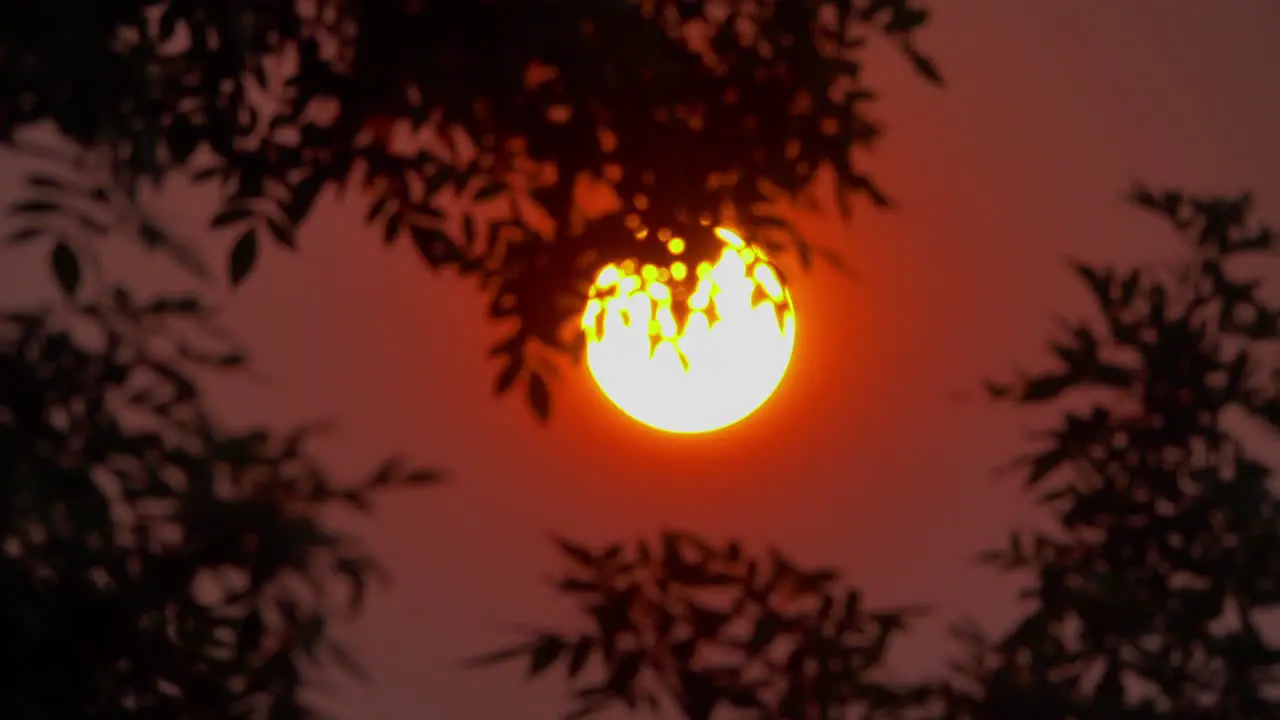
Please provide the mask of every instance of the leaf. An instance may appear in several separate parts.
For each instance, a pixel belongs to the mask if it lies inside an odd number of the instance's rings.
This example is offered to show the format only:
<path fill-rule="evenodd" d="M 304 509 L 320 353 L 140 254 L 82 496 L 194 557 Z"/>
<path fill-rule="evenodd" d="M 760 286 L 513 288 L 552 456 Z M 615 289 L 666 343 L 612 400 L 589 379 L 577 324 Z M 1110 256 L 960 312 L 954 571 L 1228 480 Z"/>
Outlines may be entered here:
<path fill-rule="evenodd" d="M 921 75 L 931 82 L 938 85 L 942 85 L 945 81 L 933 60 L 908 44 L 905 49 L 907 55 L 917 73 Z"/>
<path fill-rule="evenodd" d="M 371 224 L 381 215 L 391 201 L 391 195 L 384 193 L 376 198 L 370 205 L 366 213 L 365 222 Z"/>
<path fill-rule="evenodd" d="M 490 347 L 487 353 L 487 357 L 494 358 L 518 352 L 522 344 L 521 338 L 518 334 L 509 337 L 496 343 Z"/>
<path fill-rule="evenodd" d="M 181 11 L 179 5 L 169 4 L 165 8 L 160 17 L 159 24 L 159 39 L 162 41 L 167 41 L 176 33 L 177 23 Z"/>
<path fill-rule="evenodd" d="M 246 655 L 256 652 L 260 647 L 265 634 L 265 627 L 261 613 L 254 609 L 248 613 L 240 625 L 237 635 L 237 645 L 239 653 Z"/>
<path fill-rule="evenodd" d="M 204 260 L 200 253 L 194 251 L 185 244 L 175 241 L 164 229 L 149 221 L 144 220 L 139 226 L 138 231 L 143 243 L 149 248 L 165 252 L 185 269 L 199 279 L 206 279 L 210 276 Z"/>
<path fill-rule="evenodd" d="M 851 622 L 860 615 L 861 603 L 861 594 L 856 590 L 851 589 L 846 592 L 843 605 L 843 617 Z"/>
<path fill-rule="evenodd" d="M 143 221 L 139 227 L 139 234 L 145 245 L 151 248 L 156 248 L 164 246 L 170 242 L 166 233 L 160 228 L 154 224 Z"/>
<path fill-rule="evenodd" d="M 589 636 L 584 635 L 578 639 L 573 648 L 568 665 L 568 676 L 572 679 L 581 671 L 590 657 L 591 652 L 594 647 L 594 640 Z"/>
<path fill-rule="evenodd" d="M 427 177 L 427 194 L 429 200 L 456 176 L 456 171 L 452 166 L 446 165 L 440 165 Z"/>
<path fill-rule="evenodd" d="M 250 217 L 252 213 L 249 209 L 242 207 L 235 207 L 226 209 L 214 216 L 210 223 L 212 228 L 218 228 L 238 222 Z"/>
<path fill-rule="evenodd" d="M 477 241 L 477 236 L 474 218 L 470 213 L 464 215 L 462 223 L 463 241 L 468 248 L 474 248 Z"/>
<path fill-rule="evenodd" d="M 326 645 L 329 658 L 343 670 L 351 676 L 361 680 L 366 680 L 370 677 L 368 671 L 364 666 L 344 645 L 338 642 L 332 641 Z"/>
<path fill-rule="evenodd" d="M 29 214 L 53 212 L 60 209 L 59 205 L 50 201 L 34 200 L 13 204 L 10 208 L 11 212 L 19 214 Z"/>
<path fill-rule="evenodd" d="M 500 396 L 506 393 L 518 378 L 522 369 L 523 364 L 518 357 L 513 355 L 507 362 L 503 370 L 498 376 L 495 381 L 493 391 L 495 396 Z"/>
<path fill-rule="evenodd" d="M 437 228 L 414 226 L 410 230 L 415 245 L 423 259 L 433 268 L 438 268 L 443 266 L 451 260 L 456 260 L 460 255 L 447 233 Z"/>
<path fill-rule="evenodd" d="M 76 254 L 65 242 L 59 241 L 53 248 L 51 259 L 52 268 L 56 281 L 63 292 L 69 296 L 74 296 L 80 286 L 82 275 L 80 263 Z"/>
<path fill-rule="evenodd" d="M 193 182 L 198 183 L 206 182 L 216 177 L 223 172 L 218 166 L 210 166 L 194 171 L 191 176 Z"/>
<path fill-rule="evenodd" d="M 597 584 L 577 578 L 572 577 L 568 577 L 561 580 L 556 586 L 559 591 L 567 593 L 597 593 L 601 590 Z"/>
<path fill-rule="evenodd" d="M 784 303 L 774 304 L 774 312 L 777 325 L 780 333 L 785 333 L 788 317 L 789 305 Z"/>
<path fill-rule="evenodd" d="M 8 239 L 11 244 L 22 244 L 38 237 L 46 233 L 45 229 L 37 227 L 31 227 L 19 227 L 10 233 Z"/>
<path fill-rule="evenodd" d="M 229 261 L 229 276 L 232 286 L 239 286 L 247 277 L 255 265 L 258 255 L 258 247 L 257 234 L 255 230 L 249 230 L 240 236 L 233 247 Z"/>
<path fill-rule="evenodd" d="M 334 571 L 343 577 L 349 584 L 351 592 L 349 608 L 357 613 L 363 606 L 367 588 L 367 583 L 370 567 L 367 561 L 363 562 L 357 558 L 351 557 L 342 557 L 334 562 Z"/>
<path fill-rule="evenodd" d="M 1069 388 L 1075 383 L 1075 379 L 1068 375 L 1045 375 L 1028 380 L 1023 384 L 1019 398 L 1023 402 L 1040 402 L 1054 398 Z"/>
<path fill-rule="evenodd" d="M 274 218 L 268 217 L 264 219 L 269 232 L 270 232 L 277 243 L 290 249 L 296 249 L 293 231 Z"/>
<path fill-rule="evenodd" d="M 587 568 L 594 569 L 597 563 L 595 554 L 584 546 L 564 538 L 557 537 L 554 540 L 560 549 L 570 558 L 580 565 Z"/>
<path fill-rule="evenodd" d="M 294 187 L 292 198 L 284 207 L 285 214 L 294 226 L 300 225 L 310 211 L 327 181 L 326 177 L 320 170 L 298 182 Z"/>
<path fill-rule="evenodd" d="M 1081 262 L 1072 262 L 1072 268 L 1079 277 L 1086 282 L 1099 304 L 1104 307 L 1108 306 L 1112 297 L 1112 284 L 1115 276 L 1109 271 L 1102 271 Z"/>
<path fill-rule="evenodd" d="M 984 387 L 988 396 L 994 400 L 998 400 L 1013 397 L 1015 388 L 1008 384 L 1003 384 L 988 380 L 984 382 Z"/>
<path fill-rule="evenodd" d="M 482 202 L 497 197 L 506 191 L 507 187 L 505 183 L 501 181 L 493 181 L 482 186 L 475 192 L 473 199 L 478 202 Z"/>
<path fill-rule="evenodd" d="M 27 176 L 27 181 L 29 185 L 37 188 L 55 190 L 63 190 L 67 186 L 59 179 L 49 175 L 36 173 Z"/>
<path fill-rule="evenodd" d="M 1028 468 L 1028 472 L 1025 482 L 1027 487 L 1034 486 L 1046 478 L 1068 459 L 1067 453 L 1060 449 L 1055 448 L 1045 451 L 1030 458 L 1025 461 Z"/>
<path fill-rule="evenodd" d="M 747 653 L 753 657 L 757 655 L 771 643 L 782 629 L 781 620 L 774 613 L 766 613 L 757 619 L 752 633 L 747 642 Z"/>
<path fill-rule="evenodd" d="M 228 353 L 217 356 L 214 360 L 213 365 L 218 368 L 223 369 L 236 369 L 244 367 L 247 362 L 247 358 L 244 354 L 238 353 Z"/>
<path fill-rule="evenodd" d="M 74 217 L 82 227 L 90 233 L 99 235 L 104 234 L 108 231 L 108 227 L 94 218 L 82 213 L 78 213 Z"/>
<path fill-rule="evenodd" d="M 643 655 L 639 652 L 630 652 L 625 655 L 615 666 L 607 682 L 607 687 L 615 693 L 620 695 L 627 696 L 631 695 L 632 687 L 643 668 Z"/>
<path fill-rule="evenodd" d="M 537 418 L 544 423 L 550 419 L 550 397 L 548 385 L 544 377 L 539 373 L 530 373 L 528 384 L 528 400 Z"/>
<path fill-rule="evenodd" d="M 392 457 L 382 462 L 367 483 L 368 487 L 385 487 L 391 485 L 401 474 L 402 461 L 398 458 Z"/>
<path fill-rule="evenodd" d="M 554 664 L 566 648 L 566 643 L 560 637 L 553 635 L 543 635 L 536 641 L 530 654 L 530 662 L 527 674 L 529 678 L 540 674 Z"/>
<path fill-rule="evenodd" d="M 434 469 L 417 469 L 405 473 L 403 480 L 405 484 L 412 485 L 434 484 L 443 481 L 445 475 L 442 471 Z"/>
<path fill-rule="evenodd" d="M 387 224 L 386 231 L 382 237 L 383 241 L 388 245 L 392 244 L 400 234 L 400 225 L 404 220 L 404 215 L 397 212 L 387 219 Z"/>
<path fill-rule="evenodd" d="M 714 639 L 732 618 L 730 614 L 690 604 L 690 617 L 695 639 Z"/>
<path fill-rule="evenodd" d="M 1135 184 L 1126 195 L 1126 199 L 1130 202 L 1144 208 L 1152 209 L 1157 207 L 1158 203 L 1156 196 L 1150 189 L 1140 184 Z"/>
<path fill-rule="evenodd" d="M 326 633 L 328 624 L 325 616 L 321 614 L 313 614 L 297 627 L 294 636 L 296 642 L 308 659 L 316 660 L 316 654 Z"/>

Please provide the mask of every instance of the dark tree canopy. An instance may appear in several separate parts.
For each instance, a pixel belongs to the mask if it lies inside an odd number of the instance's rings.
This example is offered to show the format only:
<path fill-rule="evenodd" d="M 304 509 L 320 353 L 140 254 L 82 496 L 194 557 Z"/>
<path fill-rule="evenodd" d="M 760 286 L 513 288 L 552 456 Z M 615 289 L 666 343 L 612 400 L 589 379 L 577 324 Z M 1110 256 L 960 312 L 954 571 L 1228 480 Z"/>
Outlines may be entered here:
<path fill-rule="evenodd" d="M 532 678 L 563 665 L 569 678 L 572 701 L 566 718 L 586 718 L 618 704 L 631 709 L 673 709 L 689 720 L 708 720 L 724 710 L 767 720 L 858 717 L 869 720 L 927 718 L 932 687 L 894 682 L 886 673 L 884 658 L 894 636 L 904 629 L 912 611 L 868 608 L 857 590 L 840 587 L 837 572 L 823 568 L 803 568 L 774 550 L 754 557 L 734 542 L 716 546 L 688 533 L 666 532 L 654 544 L 644 540 L 594 549 L 564 539 L 557 542 L 570 567 L 557 578 L 556 591 L 575 603 L 584 623 L 578 632 L 543 631 L 520 643 L 477 659 L 478 666 L 523 659 Z"/>
<path fill-rule="evenodd" d="M 172 333 L 174 321 L 201 323 L 206 311 L 190 298 L 134 300 L 107 277 L 90 278 L 97 238 L 123 229 L 202 275 L 204 251 L 176 241 L 145 204 L 146 191 L 174 181 L 213 185 L 222 201 L 209 226 L 236 237 L 221 274 L 235 285 L 247 280 L 266 242 L 291 247 L 322 194 L 357 192 L 369 225 L 388 243 L 409 239 L 429 266 L 472 277 L 491 300 L 489 314 L 512 328 L 492 352 L 503 364 L 496 387 L 502 393 L 522 379 L 536 414 L 548 416 L 547 359 L 575 349 L 574 319 L 598 266 L 662 253 L 662 245 L 635 241 L 645 228 L 679 234 L 693 264 L 719 249 L 710 227 L 729 222 L 769 250 L 794 249 L 806 265 L 814 251 L 776 212 L 775 200 L 796 200 L 824 170 L 833 175 L 842 211 L 859 194 L 882 206 L 888 201 L 854 160 L 880 133 L 868 111 L 876 98 L 861 78 L 864 43 L 877 36 L 898 45 L 925 79 L 941 80 L 913 41 L 927 14 L 907 0 L 512 0 L 290 1 L 84 0 L 68 3 L 0 2 L 0 145 L 39 162 L 10 213 L 9 243 L 46 243 L 53 277 L 74 303 L 63 310 L 14 313 L 0 318 L 0 578 L 1 706 L 14 717 L 309 718 L 302 678 L 315 664 L 347 659 L 327 630 L 337 611 L 357 604 L 373 562 L 354 541 L 321 523 L 323 509 L 340 503 L 365 508 L 372 492 L 437 476 L 389 464 L 362 485 L 337 486 L 307 452 L 309 432 L 231 431 L 210 419 L 196 382 L 199 373 L 232 371 L 241 358 L 199 350 Z M 863 614 L 855 602 L 809 626 L 782 629 L 804 642 L 833 638 L 852 643 L 830 662 L 875 663 L 893 617 Z M 821 683 L 818 697 L 798 669 L 769 703 L 879 703 L 876 687 Z M 709 703 L 709 685 L 686 697 Z M 105 288 L 104 303 L 84 299 Z"/>
<path fill-rule="evenodd" d="M 665 228 L 685 238 L 692 262 L 719 249 L 707 225 L 730 221 L 764 247 L 794 249 L 807 265 L 813 250 L 770 205 L 802 195 L 823 168 L 834 173 L 841 209 L 858 195 L 884 206 L 888 200 L 854 160 L 881 132 L 869 113 L 876 96 L 862 80 L 863 47 L 876 36 L 898 45 L 924 78 L 940 83 L 939 73 L 914 43 L 928 13 L 909 0 L 402 0 L 395 2 L 245 0 L 214 4 L 184 0 L 83 2 L 0 4 L 0 97 L 0 141 L 21 145 L 24 128 L 50 121 L 78 148 L 98 159 L 102 175 L 77 185 L 46 176 L 34 185 L 15 239 L 52 238 L 68 267 L 79 261 L 49 219 L 68 204 L 123 195 L 122 207 L 136 209 L 140 183 L 179 175 L 220 186 L 225 201 L 212 226 L 236 232 L 227 273 L 236 284 L 246 279 L 265 241 L 293 247 L 297 230 L 324 191 L 358 187 L 369 221 L 389 243 L 407 236 L 432 268 L 447 268 L 474 278 L 491 300 L 490 315 L 515 327 L 492 352 L 503 364 L 499 392 L 524 376 L 530 397 L 545 396 L 544 364 L 533 356 L 573 349 L 580 338 L 574 322 L 596 269 L 609 261 L 662 255 L 661 243 L 634 241 L 638 228 Z M 144 221 L 137 225 L 150 245 L 168 247 L 163 229 Z M 90 219 L 85 228 L 104 231 L 111 226 Z"/>
<path fill-rule="evenodd" d="M 1265 617 L 1280 608 L 1280 505 L 1271 470 L 1249 444 L 1247 427 L 1269 440 L 1280 427 L 1280 398 L 1275 353 L 1280 341 L 1280 306 L 1268 300 L 1255 271 L 1277 251 L 1273 231 L 1252 221 L 1250 197 L 1198 197 L 1138 189 L 1132 201 L 1171 224 L 1186 247 L 1185 261 L 1172 269 L 1075 266 L 1098 308 L 1101 322 L 1071 322 L 1052 348 L 1059 366 L 1009 385 L 992 385 L 993 396 L 1028 406 L 1076 398 L 1064 407 L 1061 422 L 1044 434 L 1042 447 L 1024 459 L 1025 483 L 1053 523 L 1043 532 L 1013 532 L 1007 548 L 986 554 L 989 564 L 1027 579 L 1027 614 L 996 643 L 978 641 L 956 716 L 978 720 L 1033 717 L 1043 720 L 1242 720 L 1280 716 L 1280 643 L 1267 637 Z"/>
<path fill-rule="evenodd" d="M 324 511 L 342 505 L 363 508 L 384 488 L 435 481 L 439 473 L 389 463 L 360 484 L 339 484 L 312 456 L 310 427 L 286 432 L 228 430 L 210 417 L 194 379 L 203 372 L 232 372 L 243 360 L 209 332 L 205 309 L 188 297 L 139 301 L 119 289 L 105 302 L 89 302 L 68 311 L 10 312 L 0 316 L 0 641 L 0 709 L 11 720 L 58 718 L 194 718 L 251 720 L 313 717 L 305 682 L 326 665 L 358 671 L 330 627 L 356 609 L 378 567 L 355 537 L 329 525 Z"/>

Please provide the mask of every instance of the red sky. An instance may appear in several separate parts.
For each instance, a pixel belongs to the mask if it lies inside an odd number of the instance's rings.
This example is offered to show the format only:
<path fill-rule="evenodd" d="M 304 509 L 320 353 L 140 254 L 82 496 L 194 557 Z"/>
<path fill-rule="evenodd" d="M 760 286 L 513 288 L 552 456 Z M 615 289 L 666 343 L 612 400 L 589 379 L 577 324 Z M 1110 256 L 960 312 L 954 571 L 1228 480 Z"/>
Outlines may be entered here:
<path fill-rule="evenodd" d="M 886 52 L 872 58 L 867 72 L 886 97 L 879 111 L 889 134 L 871 160 L 880 180 L 902 204 L 895 215 L 864 212 L 848 227 L 829 220 L 814 227 L 820 239 L 839 245 L 861 276 L 853 281 L 827 271 L 791 276 L 797 306 L 799 343 L 791 375 L 764 411 L 721 435 L 676 438 L 656 434 L 621 418 L 583 378 L 572 374 L 556 389 L 554 423 L 540 428 L 517 397 L 495 402 L 489 394 L 495 369 L 482 358 L 497 331 L 484 325 L 481 300 L 464 285 L 428 275 L 407 246 L 386 251 L 352 206 L 328 204 L 305 229 L 300 255 L 270 252 L 246 289 L 227 297 L 229 313 L 270 381 L 229 389 L 221 400 L 232 417 L 245 421 L 338 418 L 344 429 L 324 451 L 337 467 L 355 472 L 394 452 L 449 469 L 450 483 L 381 506 L 367 536 L 396 576 L 352 633 L 375 682 L 343 691 L 337 702 L 345 717 L 373 720 L 552 718 L 562 706 L 560 683 L 525 684 L 514 669 L 478 673 L 456 670 L 456 660 L 502 641 L 512 621 L 563 620 L 565 611 L 542 582 L 555 558 L 545 538 L 552 532 L 597 541 L 686 527 L 715 539 L 734 536 L 757 548 L 773 543 L 803 561 L 838 564 L 877 603 L 933 603 L 938 617 L 905 643 L 895 660 L 904 670 L 928 667 L 941 656 L 940 624 L 968 612 L 996 623 L 1010 611 L 1010 586 L 972 565 L 971 557 L 1029 514 L 1009 481 L 994 480 L 990 469 L 1020 450 L 1029 418 L 983 402 L 973 391 L 982 377 L 1037 363 L 1054 314 L 1086 311 L 1083 294 L 1063 266 L 1065 257 L 1125 261 L 1156 257 L 1174 248 L 1161 226 L 1118 199 L 1134 179 L 1207 191 L 1256 190 L 1262 214 L 1280 222 L 1280 97 L 1263 67 L 1280 67 L 1280 3 L 1139 0 L 1079 3 L 974 0 L 941 4 L 925 43 L 951 82 L 940 92 L 910 78 L 905 62 Z M 5 299 L 30 296 L 23 260 L 7 259 L 0 272 Z M 196 202 L 165 206 L 166 219 L 196 232 L 208 217 Z"/>

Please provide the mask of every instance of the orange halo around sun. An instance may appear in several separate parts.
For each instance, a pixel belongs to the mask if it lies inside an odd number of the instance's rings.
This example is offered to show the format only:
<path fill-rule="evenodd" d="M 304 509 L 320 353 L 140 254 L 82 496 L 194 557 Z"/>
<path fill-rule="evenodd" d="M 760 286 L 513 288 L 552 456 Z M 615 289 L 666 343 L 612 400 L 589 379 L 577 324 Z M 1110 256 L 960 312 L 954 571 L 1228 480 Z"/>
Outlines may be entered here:
<path fill-rule="evenodd" d="M 795 315 L 790 296 L 774 267 L 760 250 L 749 245 L 736 233 L 723 227 L 714 230 L 725 246 L 716 262 L 699 263 L 685 287 L 693 287 L 685 299 L 672 291 L 691 271 L 679 258 L 685 244 L 679 237 L 667 240 L 673 261 L 665 267 L 647 265 L 637 268 L 633 261 L 606 265 L 598 273 L 582 317 L 588 367 L 604 395 L 626 414 L 650 427 L 674 433 L 702 433 L 732 425 L 756 411 L 775 391 L 787 370 L 795 343 Z M 677 303 L 687 303 L 688 313 L 683 327 L 679 324 Z"/>

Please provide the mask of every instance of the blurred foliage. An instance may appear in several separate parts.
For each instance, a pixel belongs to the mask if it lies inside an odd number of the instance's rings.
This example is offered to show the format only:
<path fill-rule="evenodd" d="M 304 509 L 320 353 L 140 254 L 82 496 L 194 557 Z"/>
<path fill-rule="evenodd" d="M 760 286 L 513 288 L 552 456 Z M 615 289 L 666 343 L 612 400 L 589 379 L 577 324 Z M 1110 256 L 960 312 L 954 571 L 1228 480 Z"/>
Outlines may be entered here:
<path fill-rule="evenodd" d="M 995 638 L 972 623 L 955 628 L 959 656 L 942 679 L 900 686 L 886 681 L 882 662 L 887 640 L 903 624 L 904 614 L 866 612 L 856 591 L 837 591 L 833 572 L 804 570 L 776 555 L 750 559 L 735 544 L 719 547 L 685 534 L 667 534 L 655 550 L 644 543 L 593 550 L 561 541 L 572 570 L 558 581 L 557 592 L 578 603 L 588 629 L 574 633 L 547 630 L 478 660 L 479 665 L 523 659 L 535 676 L 565 665 L 576 700 L 569 717 L 582 717 L 616 703 L 635 709 L 665 702 L 695 720 L 732 707 L 724 717 L 787 718 L 927 718 L 943 720 L 1247 720 L 1280 717 L 1280 644 L 1274 639 L 1276 610 L 1280 608 L 1280 504 L 1270 467 L 1259 454 L 1280 427 L 1280 307 L 1266 297 L 1260 276 L 1275 256 L 1275 235 L 1251 219 L 1251 197 L 1201 197 L 1137 188 L 1131 202 L 1171 224 L 1184 245 L 1174 262 L 1125 269 L 1074 263 L 1101 318 L 1064 323 L 1062 337 L 1050 345 L 1058 367 L 988 386 L 995 400 L 1054 409 L 1062 419 L 1039 435 L 1039 447 L 1013 464 L 1043 512 L 1034 529 L 1012 531 L 1007 546 L 982 553 L 983 563 L 1023 580 L 1020 617 Z"/>
<path fill-rule="evenodd" d="M 184 296 L 139 301 L 120 288 L 105 299 L 59 310 L 0 314 L 0 631 L 0 706 L 6 719 L 123 718 L 297 719 L 315 717 L 307 698 L 322 667 L 359 670 L 331 630 L 332 624 L 360 608 L 367 586 L 380 569 L 354 537 L 326 523 L 326 511 L 342 505 L 364 510 L 383 489 L 437 481 L 439 473 L 388 463 L 361 484 L 338 484 L 308 450 L 317 429 L 228 431 L 211 418 L 195 379 L 208 373 L 231 373 L 242 365 L 199 302 Z"/>
<path fill-rule="evenodd" d="M 70 291 L 88 244 L 72 242 L 68 224 L 93 234 L 121 226 L 84 205 L 123 211 L 148 245 L 177 252 L 188 267 L 197 263 L 141 212 L 140 189 L 175 175 L 218 186 L 224 201 L 211 226 L 235 233 L 225 272 L 234 284 L 246 280 L 267 242 L 293 248 L 296 233 L 323 193 L 357 188 L 371 226 L 389 243 L 407 237 L 428 265 L 472 277 L 491 300 L 489 315 L 515 328 L 491 352 L 502 364 L 498 377 L 521 377 L 536 414 L 547 417 L 547 361 L 581 343 L 576 321 L 596 269 L 612 260 L 661 258 L 662 245 L 634 241 L 636 227 L 666 228 L 687 240 L 690 263 L 713 257 L 719 246 L 706 223 L 735 225 L 768 250 L 794 249 L 806 265 L 815 251 L 776 210 L 774 201 L 802 199 L 821 170 L 834 175 L 838 206 L 847 213 L 856 195 L 885 206 L 889 201 L 854 160 L 881 132 L 869 113 L 877 97 L 862 79 L 865 46 L 877 37 L 899 47 L 923 79 L 940 84 L 939 72 L 915 44 L 928 13 L 911 0 L 483 0 L 364 2 L 352 0 L 245 0 L 216 4 L 187 0 L 0 2 L 0 141 L 35 155 L 23 131 L 51 122 L 76 150 L 72 177 L 34 176 L 13 239 L 50 241 L 58 277 Z"/>
<path fill-rule="evenodd" d="M 473 660 L 479 666 L 515 661 L 526 662 L 531 678 L 563 665 L 573 692 L 573 705 L 565 718 L 585 718 L 619 704 L 628 708 L 673 709 L 689 720 L 708 720 L 720 709 L 731 709 L 746 717 L 786 719 L 855 717 L 864 718 L 922 718 L 934 693 L 928 686 L 896 683 L 887 677 L 883 661 L 890 642 L 916 610 L 869 610 L 857 591 L 840 588 L 835 571 L 800 567 L 773 550 L 758 557 L 745 553 L 736 542 L 717 547 L 687 533 L 665 532 L 654 545 L 641 539 L 629 548 L 617 543 L 597 550 L 566 540 L 557 541 L 569 567 L 557 581 L 557 592 L 574 601 L 585 623 L 580 632 L 541 631 L 518 643 Z"/>
<path fill-rule="evenodd" d="M 1131 200 L 1171 224 L 1186 247 L 1183 259 L 1171 267 L 1121 270 L 1078 263 L 1075 268 L 1101 314 L 1101 323 L 1072 322 L 1052 348 L 1058 367 L 990 388 L 993 397 L 1023 405 L 1062 403 L 1062 420 L 1044 434 L 1041 448 L 1021 460 L 1026 486 L 1052 521 L 1039 532 L 1013 532 L 1006 547 L 983 555 L 993 567 L 1029 579 L 1021 596 L 1030 608 L 1009 632 L 993 642 L 967 632 L 970 653 L 954 695 L 953 717 L 992 720 L 1035 717 L 1039 720 L 1239 720 L 1280 717 L 1280 644 L 1266 637 L 1266 616 L 1280 609 L 1280 504 L 1270 469 L 1256 453 L 1280 428 L 1280 374 L 1275 353 L 1280 337 L 1280 308 L 1266 298 L 1257 275 L 1276 252 L 1273 232 L 1251 221 L 1251 197 L 1196 197 L 1139 188 Z"/>

